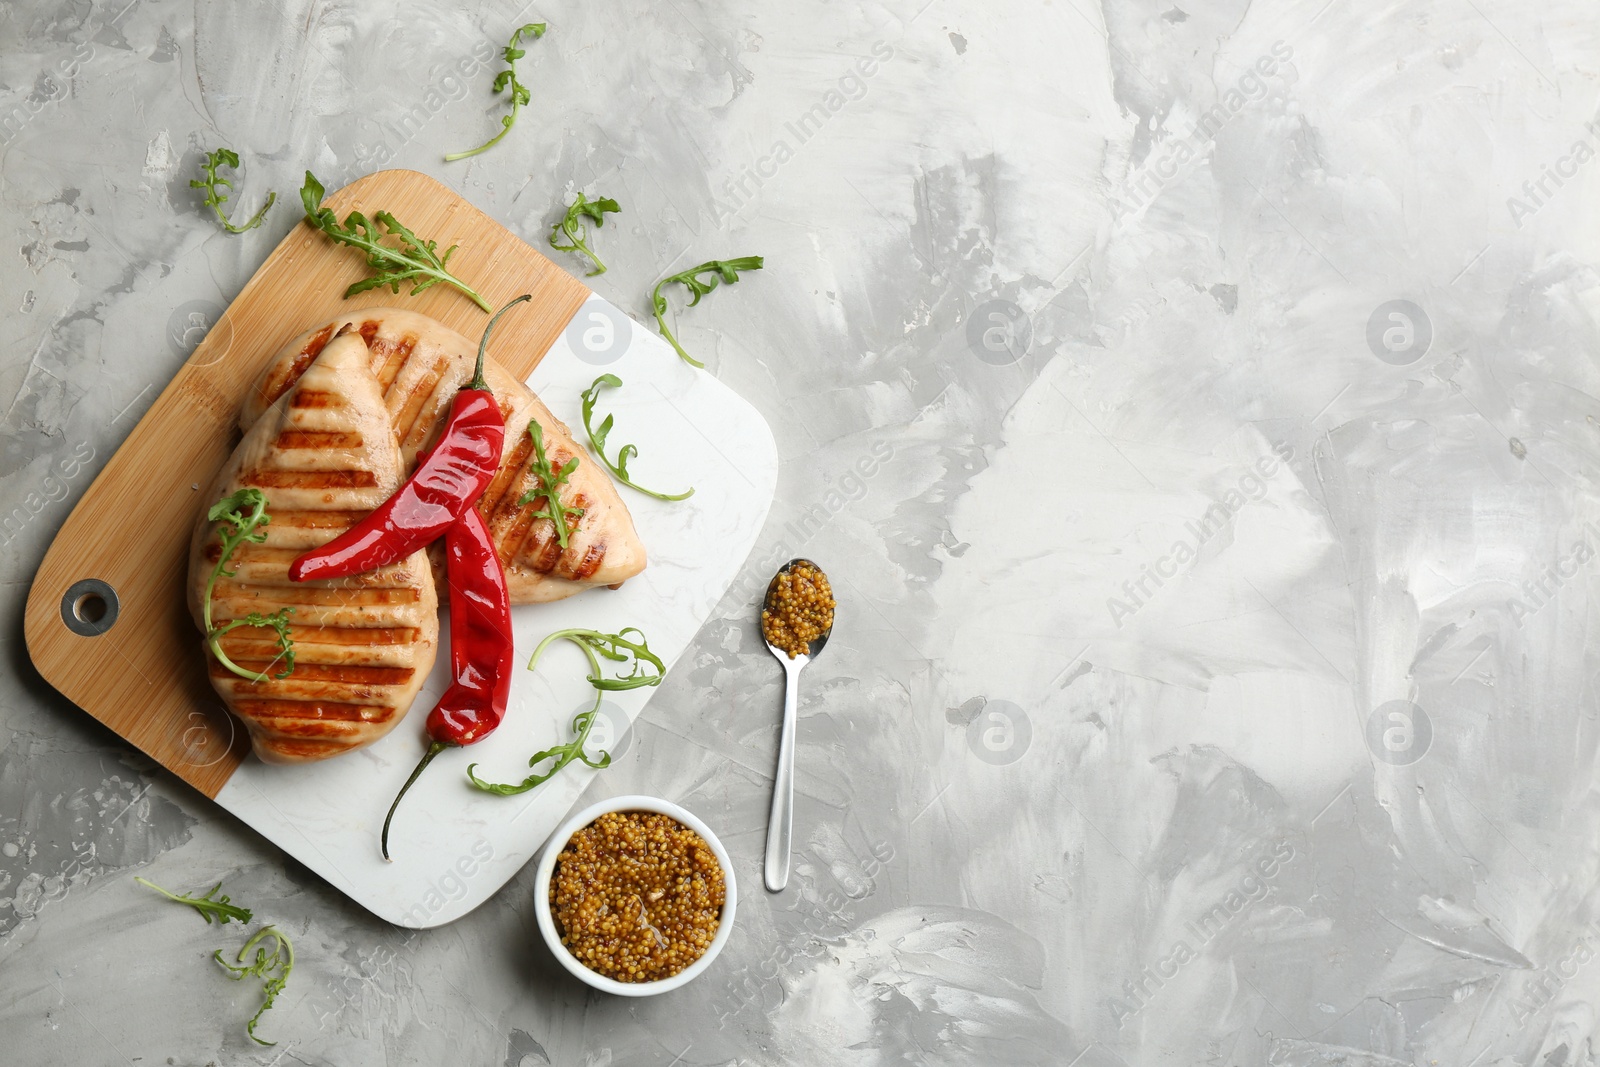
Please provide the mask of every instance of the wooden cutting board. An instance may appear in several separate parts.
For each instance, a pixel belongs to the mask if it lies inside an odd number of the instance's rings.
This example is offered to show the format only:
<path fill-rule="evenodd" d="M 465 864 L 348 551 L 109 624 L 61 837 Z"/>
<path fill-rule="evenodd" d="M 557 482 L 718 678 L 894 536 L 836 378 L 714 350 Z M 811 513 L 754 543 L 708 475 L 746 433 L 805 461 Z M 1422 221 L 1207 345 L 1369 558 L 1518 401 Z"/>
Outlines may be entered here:
<path fill-rule="evenodd" d="M 41 675 L 71 700 L 212 799 L 249 753 L 248 735 L 233 727 L 211 687 L 184 595 L 189 537 L 205 490 L 240 438 L 235 419 L 247 389 L 275 350 L 305 329 L 351 308 L 397 304 L 434 317 L 469 337 L 479 336 L 489 316 L 455 289 L 440 284 L 415 299 L 383 289 L 343 300 L 344 289 L 367 273 L 361 255 L 301 223 L 269 256 L 90 487 L 55 539 L 33 582 L 26 609 L 25 632 L 30 654 Z M 458 245 L 449 266 L 496 307 L 526 291 L 534 299 L 496 328 L 496 357 L 517 379 L 525 379 L 590 295 L 589 289 L 448 188 L 418 172 L 391 170 L 368 175 L 326 198 L 335 212 L 388 210 L 421 237 L 436 239 L 440 249 Z"/>

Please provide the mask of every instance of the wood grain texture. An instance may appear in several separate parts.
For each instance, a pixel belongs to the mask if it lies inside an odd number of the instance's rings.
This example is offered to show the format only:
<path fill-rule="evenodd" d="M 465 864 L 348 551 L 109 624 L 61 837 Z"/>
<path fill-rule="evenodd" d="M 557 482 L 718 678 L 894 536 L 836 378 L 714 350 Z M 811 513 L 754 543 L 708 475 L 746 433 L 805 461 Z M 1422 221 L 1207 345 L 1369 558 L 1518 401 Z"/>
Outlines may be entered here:
<path fill-rule="evenodd" d="M 214 797 L 249 751 L 248 736 L 229 718 L 207 680 L 201 642 L 184 604 L 189 535 L 204 491 L 240 438 L 233 421 L 248 388 L 276 349 L 304 329 L 350 308 L 396 304 L 426 314 L 473 338 L 480 334 L 489 317 L 466 297 L 442 284 L 415 298 L 381 289 L 343 300 L 346 287 L 366 274 L 361 255 L 301 223 L 269 256 L 90 487 L 56 537 L 32 584 L 24 628 L 30 656 L 44 678 L 77 704 L 207 796 Z M 448 188 L 420 172 L 390 170 L 366 176 L 326 198 L 335 212 L 388 210 L 421 237 L 437 239 L 440 250 L 458 244 L 449 266 L 496 307 L 525 291 L 534 299 L 496 326 L 495 359 L 519 379 L 525 379 L 590 294 L 586 287 Z M 61 617 L 61 599 L 74 581 L 100 578 L 115 588 L 121 608 L 116 624 L 101 636 L 83 637 L 68 629 Z"/>

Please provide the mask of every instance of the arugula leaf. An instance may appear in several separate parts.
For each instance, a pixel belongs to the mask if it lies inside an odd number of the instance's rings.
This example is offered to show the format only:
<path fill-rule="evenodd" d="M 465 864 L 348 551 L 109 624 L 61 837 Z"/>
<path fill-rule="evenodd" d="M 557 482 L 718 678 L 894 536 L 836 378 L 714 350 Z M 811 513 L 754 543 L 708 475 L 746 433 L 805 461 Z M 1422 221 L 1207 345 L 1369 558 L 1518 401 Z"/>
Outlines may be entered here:
<path fill-rule="evenodd" d="M 247 1035 L 259 1044 L 269 1046 L 277 1044 L 255 1036 L 255 1029 L 262 1015 L 273 1006 L 276 997 L 285 987 L 294 965 L 294 950 L 290 939 L 273 925 L 267 925 L 257 932 L 240 950 L 236 958 L 238 965 L 227 962 L 223 957 L 220 949 L 214 951 L 213 958 L 229 972 L 229 977 L 237 981 L 252 976 L 263 979 L 263 1003 L 247 1025 Z M 272 938 L 273 946 L 270 952 L 259 944 L 268 938 Z M 256 951 L 253 959 L 248 955 L 253 947 Z"/>
<path fill-rule="evenodd" d="M 221 542 L 221 552 L 205 587 L 202 611 L 207 643 L 216 659 L 232 673 L 254 682 L 268 681 L 268 674 L 249 671 L 233 662 L 221 648 L 221 637 L 242 625 L 276 630 L 280 652 L 268 668 L 281 659 L 285 664 L 284 670 L 271 677 L 283 679 L 294 671 L 295 654 L 287 616 L 295 609 L 286 607 L 268 616 L 255 612 L 217 627 L 212 622 L 212 599 L 214 588 L 220 577 L 234 577 L 235 572 L 226 569 L 226 563 L 242 543 L 264 544 L 267 534 L 261 528 L 269 524 L 270 518 L 266 511 L 266 496 L 257 488 L 244 488 L 215 504 L 208 510 L 208 520 L 219 523 L 216 531 Z"/>
<path fill-rule="evenodd" d="M 220 881 L 203 895 L 198 897 L 173 893 L 139 876 L 135 876 L 134 880 L 178 903 L 185 904 L 195 909 L 208 925 L 214 921 L 223 926 L 232 919 L 246 924 L 253 918 L 251 909 L 231 904 L 228 895 L 214 896 L 220 888 Z"/>
<path fill-rule="evenodd" d="M 571 724 L 575 737 L 571 742 L 538 752 L 529 761 L 529 768 L 537 768 L 543 761 L 553 761 L 548 770 L 531 774 L 518 784 L 491 784 L 475 776 L 476 762 L 467 768 L 468 780 L 478 789 L 502 796 L 518 795 L 537 787 L 576 760 L 599 770 L 609 766 L 611 759 L 609 752 L 601 752 L 597 760 L 583 750 L 606 691 L 619 691 L 658 685 L 665 675 L 665 664 L 649 648 L 644 633 L 630 626 L 615 634 L 579 628 L 556 631 L 545 638 L 535 649 L 527 669 L 534 670 L 542 654 L 554 641 L 565 639 L 583 649 L 590 665 L 589 683 L 597 690 L 594 705 L 576 716 Z M 610 678 L 601 675 L 600 657 L 616 662 L 634 661 L 630 674 Z"/>
<path fill-rule="evenodd" d="M 662 287 L 671 283 L 681 283 L 690 290 L 692 297 L 687 306 L 692 307 L 699 303 L 700 299 L 717 287 L 720 282 L 733 285 L 738 279 L 738 272 L 763 269 L 764 263 L 763 256 L 747 256 L 726 260 L 712 260 L 690 269 L 664 278 L 656 284 L 652 294 L 652 305 L 658 328 L 684 361 L 698 368 L 703 368 L 704 364 L 688 355 L 667 327 L 664 317 L 668 309 L 668 301 L 661 294 Z M 701 274 L 708 275 L 703 280 Z"/>
<path fill-rule="evenodd" d="M 511 113 L 502 117 L 502 130 L 483 145 L 470 150 L 446 155 L 444 161 L 455 161 L 482 153 L 495 145 L 510 131 L 515 122 L 520 106 L 529 104 L 531 99 L 529 91 L 516 78 L 515 61 L 525 56 L 526 50 L 517 47 L 525 34 L 532 40 L 540 39 L 546 31 L 546 23 L 531 23 L 519 27 L 513 34 L 508 44 L 501 52 L 508 67 L 496 76 L 491 91 L 496 94 L 510 89 Z"/>
<path fill-rule="evenodd" d="M 623 445 L 614 464 L 605 454 L 607 438 L 614 425 L 614 417 L 608 414 L 597 430 L 592 426 L 592 414 L 601 389 L 606 386 L 620 387 L 623 383 L 619 376 L 608 373 L 596 378 L 589 388 L 582 393 L 582 416 L 591 449 L 620 482 L 644 494 L 665 501 L 685 500 L 695 492 L 693 487 L 679 494 L 664 494 L 642 487 L 631 480 L 627 468 L 629 460 L 637 456 L 638 450 L 634 444 Z"/>
<path fill-rule="evenodd" d="M 536 482 L 518 499 L 518 507 L 525 506 L 536 498 L 544 501 L 534 512 L 534 519 L 542 517 L 550 520 L 555 528 L 558 543 L 563 552 L 568 546 L 570 534 L 569 519 L 575 521 L 583 515 L 585 509 L 561 505 L 558 494 L 580 463 L 576 455 L 557 469 L 546 453 L 542 430 L 536 419 L 530 419 L 528 431 L 533 441 L 535 454 L 531 467 Z"/>
<path fill-rule="evenodd" d="M 600 258 L 587 244 L 588 232 L 583 218 L 591 219 L 596 227 L 603 227 L 605 213 L 620 213 L 620 207 L 615 199 L 603 198 L 591 201 L 580 190 L 574 203 L 567 209 L 563 219 L 553 224 L 549 242 L 555 249 L 566 252 L 581 252 L 595 263 L 595 269 L 587 272 L 586 276 L 594 276 L 606 273 L 607 268 Z M 562 235 L 566 236 L 568 244 L 559 243 Z"/>
<path fill-rule="evenodd" d="M 236 152 L 224 147 L 207 154 L 201 165 L 205 177 L 190 182 L 191 188 L 206 190 L 205 205 L 212 208 L 218 220 L 227 232 L 235 234 L 243 233 L 261 225 L 267 212 L 275 204 L 276 192 L 270 191 L 267 200 L 254 216 L 242 225 L 236 225 L 228 219 L 221 208 L 230 197 L 221 188 L 233 189 L 232 181 L 216 173 L 222 165 L 235 170 L 240 166 L 240 159 Z"/>
<path fill-rule="evenodd" d="M 388 285 L 394 293 L 400 293 L 401 282 L 417 282 L 408 295 L 415 296 L 442 282 L 455 288 L 471 299 L 487 313 L 494 310 L 482 296 L 448 271 L 447 262 L 457 246 L 453 245 L 440 256 L 434 240 L 421 240 L 387 211 L 376 211 L 370 221 L 360 212 L 352 210 L 341 225 L 333 210 L 321 206 L 326 190 L 308 169 L 301 195 L 307 223 L 336 242 L 348 245 L 365 253 L 367 266 L 374 272 L 373 276 L 350 285 L 344 294 L 345 298 Z M 398 246 L 382 243 L 390 237 L 399 238 Z"/>

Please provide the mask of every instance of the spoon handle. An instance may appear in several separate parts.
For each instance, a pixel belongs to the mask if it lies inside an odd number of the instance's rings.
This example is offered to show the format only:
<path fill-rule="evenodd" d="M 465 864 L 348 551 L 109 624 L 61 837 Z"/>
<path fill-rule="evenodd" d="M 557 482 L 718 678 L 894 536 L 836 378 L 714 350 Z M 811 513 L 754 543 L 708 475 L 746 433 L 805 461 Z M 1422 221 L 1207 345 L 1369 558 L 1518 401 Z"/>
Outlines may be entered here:
<path fill-rule="evenodd" d="M 784 664 L 786 673 L 785 697 L 778 759 L 767 833 L 764 863 L 764 879 L 766 888 L 771 892 L 780 892 L 787 886 L 790 865 L 793 799 L 793 752 L 795 740 L 798 699 L 798 681 L 803 663 L 787 659 Z"/>

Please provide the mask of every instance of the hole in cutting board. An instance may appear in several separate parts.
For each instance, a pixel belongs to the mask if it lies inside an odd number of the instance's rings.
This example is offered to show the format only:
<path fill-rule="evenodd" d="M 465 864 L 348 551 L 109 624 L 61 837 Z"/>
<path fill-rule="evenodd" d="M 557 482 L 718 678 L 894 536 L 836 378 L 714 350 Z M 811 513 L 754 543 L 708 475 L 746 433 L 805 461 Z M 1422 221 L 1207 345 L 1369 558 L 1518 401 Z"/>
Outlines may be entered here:
<path fill-rule="evenodd" d="M 120 603 L 114 588 L 100 579 L 86 579 L 75 583 L 66 591 L 61 602 L 61 615 L 66 626 L 73 632 L 82 636 L 98 636 L 108 631 L 117 621 Z"/>

